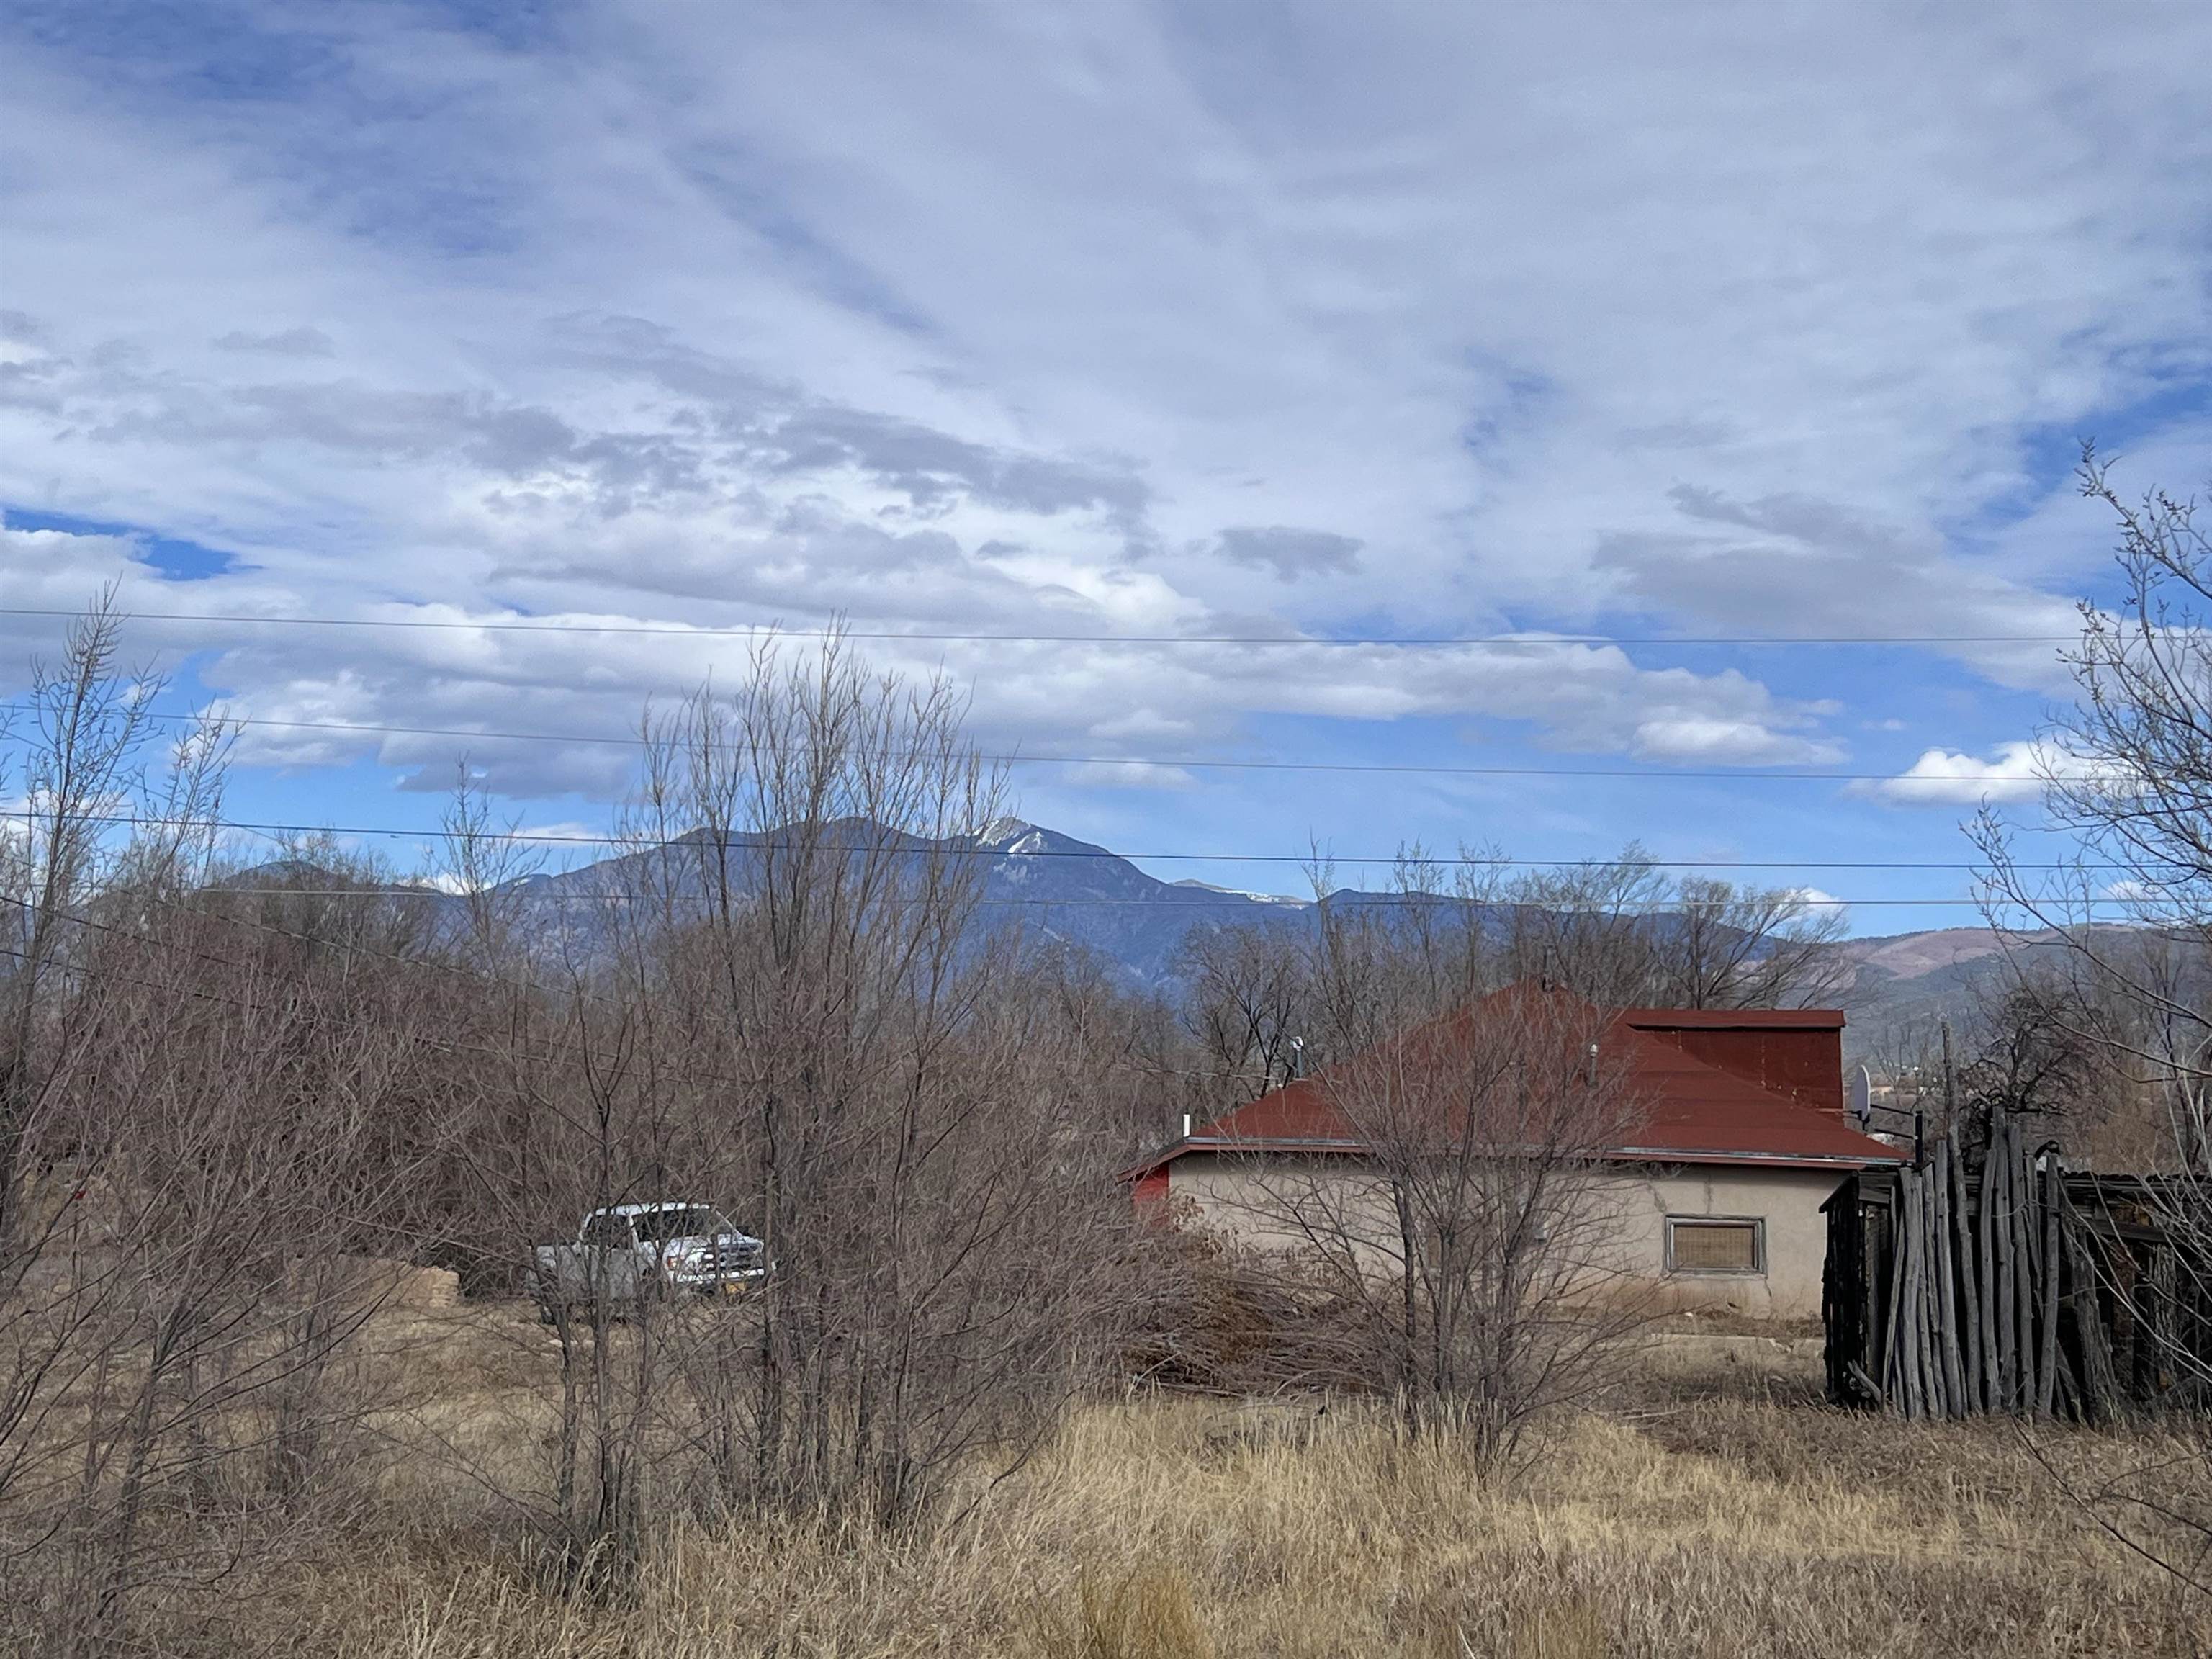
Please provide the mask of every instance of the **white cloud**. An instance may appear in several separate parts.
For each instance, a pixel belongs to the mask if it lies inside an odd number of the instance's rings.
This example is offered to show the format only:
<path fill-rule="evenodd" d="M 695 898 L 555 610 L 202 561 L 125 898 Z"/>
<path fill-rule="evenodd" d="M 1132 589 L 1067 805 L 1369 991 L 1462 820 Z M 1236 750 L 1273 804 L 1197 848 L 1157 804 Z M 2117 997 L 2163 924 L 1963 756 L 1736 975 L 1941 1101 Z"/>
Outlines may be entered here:
<path fill-rule="evenodd" d="M 1636 728 L 1632 751 L 1638 757 L 1664 763 L 1704 763 L 1709 764 L 1818 764 L 1839 760 L 1845 752 L 1839 744 L 1779 732 L 1758 720 L 1688 716 L 1644 720 Z"/>
<path fill-rule="evenodd" d="M 1479 714 L 1531 726 L 1548 746 L 1568 752 L 1626 753 L 1668 763 L 1822 764 L 1840 751 L 1814 732 L 1820 714 L 1738 674 L 1641 669 L 1620 648 L 1578 644 L 1415 651 L 1302 642 L 1221 650 L 1153 646 L 869 640 L 862 647 L 876 665 L 923 678 L 943 668 L 971 690 L 975 730 L 987 749 L 1093 756 L 1099 764 L 1066 769 L 1071 784 L 1153 789 L 1188 786 L 1189 772 L 1145 763 L 1176 752 L 1210 752 L 1232 741 L 1248 718 L 1283 714 L 1373 723 Z M 193 655 L 198 680 L 264 724 L 244 727 L 236 753 L 241 763 L 300 770 L 370 759 L 402 773 L 404 788 L 436 793 L 451 789 L 461 756 L 495 792 L 514 796 L 616 795 L 635 774 L 632 736 L 641 705 L 743 671 L 745 641 L 672 623 L 650 633 L 624 632 L 632 618 L 606 607 L 537 609 L 532 621 L 568 631 L 502 631 L 502 614 L 457 605 L 378 605 L 351 610 L 364 619 L 436 622 L 434 629 L 270 628 L 246 621 L 133 625 L 133 647 L 157 642 L 168 662 Z M 125 573 L 125 605 L 150 611 L 290 614 L 312 608 L 256 571 L 173 583 L 137 561 L 131 541 L 11 531 L 0 557 L 53 567 L 53 550 L 90 540 L 105 574 Z M 12 618 L 26 638 L 57 645 L 62 620 Z M 1011 627 L 1069 628 L 1068 621 L 1025 605 Z M 573 733 L 565 745 L 495 733 Z M 1094 605 L 1073 627 L 1108 626 Z M 445 732 L 483 726 L 495 734 L 456 738 Z M 937 613 L 963 625 L 951 600 Z M 41 591 L 59 607 L 75 596 Z"/>
<path fill-rule="evenodd" d="M 1898 776 L 1854 788 L 1895 804 L 1949 806 L 2029 802 L 2041 799 L 2050 781 L 2092 781 L 2119 775 L 2090 759 L 2042 738 L 2003 742 L 1986 758 L 1942 748 L 1930 748 Z"/>
<path fill-rule="evenodd" d="M 2206 368 L 2212 143 L 2196 85 L 2212 23 L 2179 7 L 2064 30 L 2009 13 L 1809 11 L 1784 22 L 1696 11 L 1029 12 L 659 8 L 582 10 L 524 52 L 398 14 L 256 14 L 335 44 L 340 88 L 197 105 L 126 40 L 72 57 L 62 27 L 0 54 L 14 198 L 1 435 L 19 505 L 200 538 L 240 561 L 219 578 L 167 585 L 127 540 L 9 531 L 9 604 L 66 605 L 118 570 L 145 609 L 806 625 L 836 610 L 928 633 L 1476 633 L 1525 622 L 1645 632 L 2070 634 L 2070 517 L 2033 447 Z M 1217 747 L 1266 720 L 1506 722 L 1551 750 L 1687 765 L 1832 764 L 1844 751 L 1826 725 L 1868 659 L 1779 653 L 1681 667 L 1650 648 L 1154 650 L 920 643 L 870 652 L 972 682 L 982 739 L 1131 755 Z M 639 702 L 741 659 L 727 639 L 206 627 L 142 636 L 209 653 L 200 678 L 264 717 L 621 733 Z M 254 730 L 253 758 L 305 769 L 372 757 L 426 789 L 446 786 L 452 739 Z M 605 795 L 629 774 L 619 746 L 470 742 L 500 790 Z M 1949 804 L 2027 785 L 1996 761 L 1932 749 L 1879 798 Z M 1991 684 L 2045 692 L 2058 682 L 2050 647 L 1966 641 L 1939 653 Z M 1882 685 L 1957 672 L 1922 654 L 1879 668 Z M 1159 780 L 1121 761 L 1073 781 L 1117 788 Z M 54 631 L 3 618 L 10 657 Z"/>

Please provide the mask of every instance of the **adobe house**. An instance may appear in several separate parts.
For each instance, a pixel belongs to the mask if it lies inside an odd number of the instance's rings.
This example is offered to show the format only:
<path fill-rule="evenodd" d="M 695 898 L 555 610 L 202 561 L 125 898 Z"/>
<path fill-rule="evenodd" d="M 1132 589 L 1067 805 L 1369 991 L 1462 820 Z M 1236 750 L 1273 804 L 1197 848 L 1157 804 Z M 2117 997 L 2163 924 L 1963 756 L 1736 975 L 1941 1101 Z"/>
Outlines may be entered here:
<path fill-rule="evenodd" d="M 1576 1002 L 1623 1106 L 1617 1133 L 1586 1159 L 1603 1182 L 1613 1256 L 1626 1277 L 1656 1289 L 1661 1306 L 1800 1320 L 1820 1316 L 1827 1224 L 1821 1207 L 1844 1181 L 1863 1170 L 1896 1169 L 1906 1154 L 1854 1128 L 1845 1110 L 1839 1011 L 1627 1009 L 1607 1015 Z M 1282 1248 L 1297 1241 L 1272 1212 L 1268 1196 L 1289 1181 L 1356 1180 L 1365 1146 L 1343 1099 L 1368 1055 L 1271 1091 L 1166 1146 L 1125 1173 L 1139 1206 L 1169 1211 L 1253 1245 Z M 1390 1048 L 1446 1057 L 1471 1014 L 1464 1010 L 1397 1039 Z M 1516 987 L 1498 997 L 1529 994 Z"/>

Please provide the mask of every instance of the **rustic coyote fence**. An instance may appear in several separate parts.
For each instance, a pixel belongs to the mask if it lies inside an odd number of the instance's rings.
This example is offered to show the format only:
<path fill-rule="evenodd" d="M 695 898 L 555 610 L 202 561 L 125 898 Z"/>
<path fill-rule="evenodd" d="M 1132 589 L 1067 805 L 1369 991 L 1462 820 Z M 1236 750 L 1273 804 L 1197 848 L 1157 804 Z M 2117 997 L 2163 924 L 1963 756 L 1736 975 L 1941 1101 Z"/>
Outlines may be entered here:
<path fill-rule="evenodd" d="M 1914 1419 L 2005 1413 L 2106 1422 L 2135 1405 L 2185 1404 L 2212 1340 L 2203 1273 L 2156 1223 L 2155 1178 L 2068 1173 L 2055 1142 L 2031 1147 L 2016 1117 L 1998 1114 L 1978 1161 L 1948 1135 L 1921 1165 L 1854 1177 L 1831 1200 L 1824 1304 L 1829 1395 L 1840 1403 L 1881 1407 Z"/>

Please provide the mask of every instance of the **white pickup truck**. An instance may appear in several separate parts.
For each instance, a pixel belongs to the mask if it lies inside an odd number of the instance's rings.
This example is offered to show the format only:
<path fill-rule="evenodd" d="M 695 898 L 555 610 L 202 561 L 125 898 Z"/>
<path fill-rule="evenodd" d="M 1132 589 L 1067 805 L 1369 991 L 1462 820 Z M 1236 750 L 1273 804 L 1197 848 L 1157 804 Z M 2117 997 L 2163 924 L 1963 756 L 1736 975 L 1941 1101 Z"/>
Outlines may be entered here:
<path fill-rule="evenodd" d="M 709 1206 L 680 1200 L 616 1205 L 586 1213 L 572 1243 L 536 1246 L 527 1281 L 543 1321 L 552 1323 L 563 1308 L 586 1308 L 603 1297 L 610 1309 L 620 1310 L 648 1297 L 679 1291 L 702 1295 L 738 1294 L 757 1286 L 767 1273 L 763 1242 L 740 1231 Z"/>

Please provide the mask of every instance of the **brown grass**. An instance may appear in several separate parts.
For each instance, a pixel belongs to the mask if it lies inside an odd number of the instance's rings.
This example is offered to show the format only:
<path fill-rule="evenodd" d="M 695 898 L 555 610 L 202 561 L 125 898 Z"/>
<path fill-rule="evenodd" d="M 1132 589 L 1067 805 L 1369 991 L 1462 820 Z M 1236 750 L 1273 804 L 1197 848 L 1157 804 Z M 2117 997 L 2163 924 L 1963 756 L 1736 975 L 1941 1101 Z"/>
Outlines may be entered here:
<path fill-rule="evenodd" d="M 194 1645 L 233 1655 L 318 1653 L 343 1659 L 726 1659 L 733 1656 L 1005 1656 L 1011 1659 L 1291 1659 L 1350 1655 L 1570 1659 L 1614 1655 L 2184 1655 L 2212 1646 L 2212 1622 L 2067 1504 L 2036 1452 L 2009 1426 L 1913 1427 L 1832 1412 L 1816 1403 L 1817 1343 L 1753 1336 L 1661 1338 L 1634 1392 L 1561 1428 L 1530 1482 L 1511 1492 L 1486 1488 L 1451 1443 L 1407 1443 L 1368 1407 L 1140 1398 L 1084 1410 L 1028 1468 L 993 1485 L 976 1472 L 966 1512 L 896 1540 L 860 1529 L 671 1530 L 634 1605 L 603 1608 L 547 1594 L 494 1489 L 541 1466 L 545 1339 L 518 1310 L 397 1311 L 383 1329 L 384 1356 L 424 1403 L 382 1424 L 394 1447 L 370 1521 L 275 1578 L 242 1587 L 234 1617 L 202 1630 Z M 2051 1452 L 2087 1474 L 2113 1472 L 2156 1449 L 2143 1439 L 2072 1434 Z"/>

